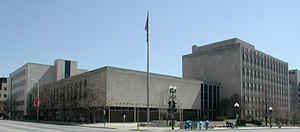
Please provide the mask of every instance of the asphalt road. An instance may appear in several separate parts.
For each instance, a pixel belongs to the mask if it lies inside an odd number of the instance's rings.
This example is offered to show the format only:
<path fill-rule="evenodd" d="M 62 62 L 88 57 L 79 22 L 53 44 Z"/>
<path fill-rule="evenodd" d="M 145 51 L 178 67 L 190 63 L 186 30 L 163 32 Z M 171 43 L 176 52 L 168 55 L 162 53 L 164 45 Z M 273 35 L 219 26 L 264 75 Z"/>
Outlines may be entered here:
<path fill-rule="evenodd" d="M 0 132 L 97 132 L 101 131 L 102 132 L 113 132 L 120 131 L 120 130 L 114 129 L 105 129 L 95 128 L 91 128 L 76 126 L 55 125 L 49 124 L 35 123 L 16 121 L 4 120 L 0 120 Z M 121 130 L 121 131 L 125 131 L 123 130 Z"/>
<path fill-rule="evenodd" d="M 124 130 L 116 129 L 98 128 L 92 128 L 76 126 L 55 125 L 49 124 L 34 123 L 17 121 L 2 120 L 0 120 L 0 132 L 129 132 L 127 131 L 133 132 L 133 130 Z M 238 131 L 245 132 L 300 132 L 300 129 L 266 129 L 246 130 L 232 130 L 228 129 L 230 130 L 214 130 L 212 131 L 221 132 L 240 132 Z M 144 130 L 147 131 L 157 131 L 155 132 L 162 131 L 172 131 L 170 130 Z M 174 130 L 175 132 L 178 131 L 184 131 L 182 130 Z"/>

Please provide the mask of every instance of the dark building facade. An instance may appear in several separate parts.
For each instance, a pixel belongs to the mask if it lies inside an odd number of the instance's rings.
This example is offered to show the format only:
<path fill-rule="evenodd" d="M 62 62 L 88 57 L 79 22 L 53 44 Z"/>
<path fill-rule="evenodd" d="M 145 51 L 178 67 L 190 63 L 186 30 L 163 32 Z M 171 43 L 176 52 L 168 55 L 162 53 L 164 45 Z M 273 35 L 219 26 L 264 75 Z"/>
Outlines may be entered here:
<path fill-rule="evenodd" d="M 289 70 L 289 79 L 290 95 L 290 111 L 292 120 L 296 121 L 297 119 L 299 122 L 300 118 L 300 71 L 298 70 Z"/>
<path fill-rule="evenodd" d="M 202 46 L 193 46 L 192 50 L 192 54 L 184 55 L 183 58 L 183 79 L 218 80 L 222 85 L 224 93 L 223 99 L 230 99 L 235 95 L 239 96 L 234 100 L 240 104 L 241 119 L 249 119 L 264 120 L 268 113 L 268 107 L 272 107 L 274 110 L 274 117 L 283 119 L 286 118 L 289 110 L 288 67 L 288 63 L 273 57 L 256 49 L 253 45 L 239 39 L 235 38 Z M 231 104 L 233 108 L 233 104 Z"/>
<path fill-rule="evenodd" d="M 81 122 L 86 122 L 92 120 L 97 122 L 101 122 L 105 120 L 109 122 L 118 122 L 122 121 L 133 122 L 142 122 L 146 121 L 146 73 L 138 71 L 131 70 L 112 67 L 104 67 L 99 69 L 70 77 L 55 82 L 40 86 L 40 119 L 49 120 L 57 120 Z M 192 120 L 207 119 L 214 120 L 218 114 L 219 103 L 221 91 L 221 84 L 213 81 L 188 80 L 176 77 L 152 73 L 150 75 L 150 120 L 168 120 L 168 102 L 170 98 L 169 93 L 169 86 L 172 85 L 177 87 L 176 98 L 176 105 L 177 111 L 175 114 L 175 120 Z M 34 119 L 36 115 L 36 110 L 31 101 L 31 115 Z M 32 90 L 32 99 L 36 94 L 36 90 Z M 123 115 L 127 115 L 124 120 Z"/>

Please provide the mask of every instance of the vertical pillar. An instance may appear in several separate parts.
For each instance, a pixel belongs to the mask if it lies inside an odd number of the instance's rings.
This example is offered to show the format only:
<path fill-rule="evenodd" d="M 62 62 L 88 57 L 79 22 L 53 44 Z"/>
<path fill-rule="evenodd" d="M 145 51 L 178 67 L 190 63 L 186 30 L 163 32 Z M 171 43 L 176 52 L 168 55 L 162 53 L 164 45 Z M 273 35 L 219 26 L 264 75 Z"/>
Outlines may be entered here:
<path fill-rule="evenodd" d="M 136 108 L 137 107 L 134 107 L 134 122 L 137 122 L 137 116 L 136 113 L 137 115 Z"/>
<path fill-rule="evenodd" d="M 158 108 L 158 120 L 160 120 L 160 108 Z"/>
<path fill-rule="evenodd" d="M 197 120 L 199 120 L 199 110 L 197 108 L 196 111 Z"/>
<path fill-rule="evenodd" d="M 110 112 L 110 107 L 108 107 L 108 121 L 109 123 L 111 119 Z"/>
<path fill-rule="evenodd" d="M 200 111 L 200 116 L 203 117 L 203 113 L 204 109 L 203 104 L 204 106 L 204 88 L 203 84 L 199 85 L 202 86 L 200 88 L 201 92 L 200 90 L 201 97 L 199 98 L 201 98 L 200 102 L 201 106 Z"/>
<path fill-rule="evenodd" d="M 139 122 L 139 108 L 136 108 L 136 116 L 137 120 L 135 121 Z"/>
<path fill-rule="evenodd" d="M 183 109 L 180 109 L 180 114 L 179 112 L 180 116 L 180 121 L 184 120 L 183 119 Z"/>
<path fill-rule="evenodd" d="M 209 121 L 210 115 L 210 104 L 209 106 L 210 102 L 209 90 L 210 92 L 209 88 L 210 90 L 209 84 L 207 84 L 207 98 L 208 96 L 207 100 L 208 104 L 207 102 L 207 117 Z"/>

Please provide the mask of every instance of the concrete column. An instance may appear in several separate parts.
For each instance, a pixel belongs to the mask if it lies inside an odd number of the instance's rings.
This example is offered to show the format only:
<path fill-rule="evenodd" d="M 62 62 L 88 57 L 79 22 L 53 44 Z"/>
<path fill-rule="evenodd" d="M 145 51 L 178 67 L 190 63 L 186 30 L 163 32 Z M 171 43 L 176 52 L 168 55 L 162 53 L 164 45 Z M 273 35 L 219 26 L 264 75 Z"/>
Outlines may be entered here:
<path fill-rule="evenodd" d="M 208 96 L 207 101 L 208 102 L 207 105 L 208 103 L 207 108 L 207 117 L 209 120 L 210 116 L 210 106 L 209 108 L 210 101 L 209 90 L 210 88 L 208 83 L 207 86 L 207 98 Z"/>
<path fill-rule="evenodd" d="M 197 118 L 198 121 L 200 119 L 199 114 L 199 110 L 196 110 Z"/>
<path fill-rule="evenodd" d="M 158 120 L 160 120 L 160 108 L 158 108 Z"/>
<path fill-rule="evenodd" d="M 215 116 L 214 115 L 214 87 L 215 86 L 211 85 L 211 92 L 212 98 L 211 96 L 212 101 L 211 105 L 212 103 L 211 112 L 211 117 Z"/>
<path fill-rule="evenodd" d="M 183 109 L 180 109 L 179 111 L 179 115 L 180 121 L 183 121 Z"/>
<path fill-rule="evenodd" d="M 110 112 L 110 107 L 108 107 L 108 122 L 110 122 L 110 117 L 111 119 Z"/>
<path fill-rule="evenodd" d="M 137 107 L 134 107 L 134 122 L 137 122 L 137 118 L 136 113 L 137 115 L 136 108 Z"/>
<path fill-rule="evenodd" d="M 200 105 L 200 116 L 203 117 L 203 112 L 204 108 L 203 110 L 204 106 L 203 108 L 204 102 L 203 104 L 204 98 L 204 86 L 202 83 L 200 86 L 200 90 L 201 94 L 200 92 L 201 96 L 200 99 L 201 97 L 200 103 L 201 107 Z"/>
<path fill-rule="evenodd" d="M 137 115 L 136 113 L 137 122 L 139 122 L 139 110 L 140 109 L 136 108 L 136 111 Z"/>

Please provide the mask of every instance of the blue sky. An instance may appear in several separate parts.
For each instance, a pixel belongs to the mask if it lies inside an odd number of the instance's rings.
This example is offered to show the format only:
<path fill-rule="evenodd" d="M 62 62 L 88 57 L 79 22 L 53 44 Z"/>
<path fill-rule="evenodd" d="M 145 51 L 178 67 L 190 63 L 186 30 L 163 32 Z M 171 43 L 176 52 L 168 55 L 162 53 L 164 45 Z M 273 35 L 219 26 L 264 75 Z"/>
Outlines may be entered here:
<path fill-rule="evenodd" d="M 182 55 L 191 53 L 192 45 L 200 45 L 237 37 L 254 45 L 257 49 L 289 63 L 289 69 L 300 68 L 299 56 L 300 22 L 299 11 L 300 1 L 248 0 L 250 1 L 232 0 L 197 0 L 193 1 L 171 0 L 158 0 L 152 1 L 138 0 L 29 0 L 0 0 L 0 53 L 1 57 L 0 66 L 0 76 L 7 76 L 12 72 L 24 64 L 28 62 L 47 64 L 53 64 L 55 59 L 60 58 L 78 61 L 80 68 L 91 70 L 105 66 L 113 66 L 137 70 L 146 71 L 146 45 L 144 28 L 147 10 L 150 10 L 150 71 L 152 72 L 177 76 L 181 76 L 182 66 Z"/>

